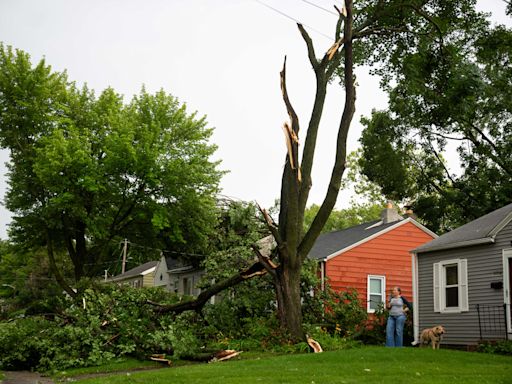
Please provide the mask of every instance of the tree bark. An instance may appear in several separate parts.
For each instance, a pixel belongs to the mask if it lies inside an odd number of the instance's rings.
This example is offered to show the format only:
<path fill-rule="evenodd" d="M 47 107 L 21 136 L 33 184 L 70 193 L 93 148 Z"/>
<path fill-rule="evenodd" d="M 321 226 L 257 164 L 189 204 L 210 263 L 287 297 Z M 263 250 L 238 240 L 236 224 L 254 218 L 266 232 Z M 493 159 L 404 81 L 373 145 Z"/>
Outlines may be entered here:
<path fill-rule="evenodd" d="M 282 265 L 277 271 L 275 282 L 276 296 L 278 304 L 278 316 L 281 327 L 289 333 L 293 341 L 297 342 L 305 339 L 302 322 L 302 317 L 301 296 L 300 287 L 302 263 L 298 263 L 297 265 L 293 266 Z"/>
<path fill-rule="evenodd" d="M 49 258 L 49 262 L 50 268 L 56 279 L 58 283 L 64 291 L 72 297 L 76 297 L 76 293 L 71 287 L 64 279 L 59 270 L 56 264 L 53 247 L 53 241 L 49 232 L 47 234 L 47 253 Z"/>

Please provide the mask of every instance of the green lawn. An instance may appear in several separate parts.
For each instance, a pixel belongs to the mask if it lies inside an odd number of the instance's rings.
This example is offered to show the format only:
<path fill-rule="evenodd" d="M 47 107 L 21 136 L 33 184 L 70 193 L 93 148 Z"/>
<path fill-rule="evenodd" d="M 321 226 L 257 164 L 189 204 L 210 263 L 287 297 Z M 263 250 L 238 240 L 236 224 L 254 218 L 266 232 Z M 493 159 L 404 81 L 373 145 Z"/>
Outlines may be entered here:
<path fill-rule="evenodd" d="M 152 369 L 161 368 L 163 364 L 152 361 L 142 361 L 130 358 L 124 358 L 119 361 L 115 361 L 105 365 L 82 368 L 75 368 L 63 371 L 58 371 L 51 374 L 51 377 L 56 380 L 61 380 L 78 376 L 90 374 L 105 373 L 135 370 Z"/>
<path fill-rule="evenodd" d="M 392 349 L 381 347 L 368 347 L 341 351 L 317 354 L 289 355 L 249 360 L 229 361 L 219 363 L 170 368 L 149 372 L 142 372 L 78 381 L 82 383 L 139 383 L 164 384 L 217 383 L 221 384 L 240 383 L 305 383 L 309 384 L 340 383 L 448 383 L 452 384 L 467 383 L 512 383 L 512 357 L 450 350 L 437 350 L 412 348 Z"/>

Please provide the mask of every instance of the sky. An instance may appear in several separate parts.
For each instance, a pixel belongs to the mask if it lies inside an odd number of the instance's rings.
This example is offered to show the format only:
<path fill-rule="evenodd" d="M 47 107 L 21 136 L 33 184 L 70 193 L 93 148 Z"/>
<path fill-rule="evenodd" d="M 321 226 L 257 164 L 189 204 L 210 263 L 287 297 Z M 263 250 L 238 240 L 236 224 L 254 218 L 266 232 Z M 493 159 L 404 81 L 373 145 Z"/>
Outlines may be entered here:
<path fill-rule="evenodd" d="M 279 196 L 282 170 L 286 151 L 282 126 L 287 117 L 279 86 L 279 75 L 285 54 L 287 58 L 287 84 L 290 97 L 305 133 L 314 96 L 315 81 L 304 43 L 292 18 L 307 26 L 318 55 L 328 49 L 333 42 L 325 36 L 333 35 L 337 16 L 308 3 L 330 10 L 337 1 L 324 0 L 66 0 L 0 0 L 0 41 L 29 53 L 33 64 L 44 58 L 55 71 L 67 71 L 69 79 L 80 85 L 86 84 L 98 93 L 110 86 L 128 100 L 144 86 L 149 93 L 162 89 L 187 105 L 188 111 L 206 115 L 209 126 L 215 128 L 211 141 L 219 147 L 213 159 L 222 161 L 221 169 L 229 171 L 221 181 L 222 194 L 237 199 L 257 202 L 264 207 L 270 207 Z M 329 89 L 318 141 L 309 204 L 320 204 L 324 198 L 334 159 L 335 139 L 344 101 L 342 89 L 334 83 Z M 357 149 L 362 127 L 360 123 L 361 116 L 368 116 L 372 109 L 384 109 L 388 98 L 379 88 L 379 79 L 369 75 L 366 67 L 356 71 L 358 85 L 356 111 L 348 138 L 348 151 Z M 493 13 L 493 21 L 510 25 L 510 18 L 505 17 L 503 0 L 479 0 L 479 9 Z M 8 161 L 8 152 L 0 152 L 0 199 L 7 188 L 6 168 L 2 164 Z M 0 238 L 6 238 L 10 214 L 4 207 L 0 207 Z M 351 195 L 344 191 L 338 199 L 337 208 L 348 207 Z"/>

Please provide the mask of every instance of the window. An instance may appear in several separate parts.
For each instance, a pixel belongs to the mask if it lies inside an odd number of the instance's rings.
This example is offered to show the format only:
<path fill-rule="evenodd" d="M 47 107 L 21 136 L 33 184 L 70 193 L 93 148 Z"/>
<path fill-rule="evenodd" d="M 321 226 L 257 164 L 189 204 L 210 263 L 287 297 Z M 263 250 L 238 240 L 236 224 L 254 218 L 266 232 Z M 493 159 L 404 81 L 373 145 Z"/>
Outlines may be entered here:
<path fill-rule="evenodd" d="M 433 264 L 434 306 L 434 311 L 444 313 L 457 313 L 469 310 L 468 300 L 467 277 L 467 260 L 463 259 L 458 259 L 454 260 L 448 260 Z"/>
<path fill-rule="evenodd" d="M 384 303 L 385 297 L 385 276 L 368 275 L 367 292 L 367 310 L 369 313 L 373 313 Z"/>

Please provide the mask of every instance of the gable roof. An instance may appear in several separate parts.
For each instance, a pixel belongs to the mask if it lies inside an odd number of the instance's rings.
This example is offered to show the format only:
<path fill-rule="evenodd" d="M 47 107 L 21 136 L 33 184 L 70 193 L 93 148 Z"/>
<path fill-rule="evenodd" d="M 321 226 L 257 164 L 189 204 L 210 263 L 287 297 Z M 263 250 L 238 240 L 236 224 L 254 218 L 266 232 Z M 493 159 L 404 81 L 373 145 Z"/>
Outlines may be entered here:
<path fill-rule="evenodd" d="M 145 275 L 154 271 L 158 262 L 159 261 L 150 261 L 127 271 L 124 273 L 113 277 L 108 280 L 111 281 L 116 281 L 134 277 L 142 275 Z"/>
<path fill-rule="evenodd" d="M 491 212 L 439 237 L 413 250 L 416 253 L 457 248 L 481 244 L 493 243 L 497 234 L 512 220 L 512 203 L 501 208 Z"/>
<path fill-rule="evenodd" d="M 429 230 L 425 227 L 411 218 L 384 224 L 379 220 L 372 221 L 342 230 L 321 234 L 316 241 L 308 257 L 314 259 L 329 259 L 387 232 L 407 223 L 411 223 L 432 236 L 437 238 L 437 235 Z"/>

